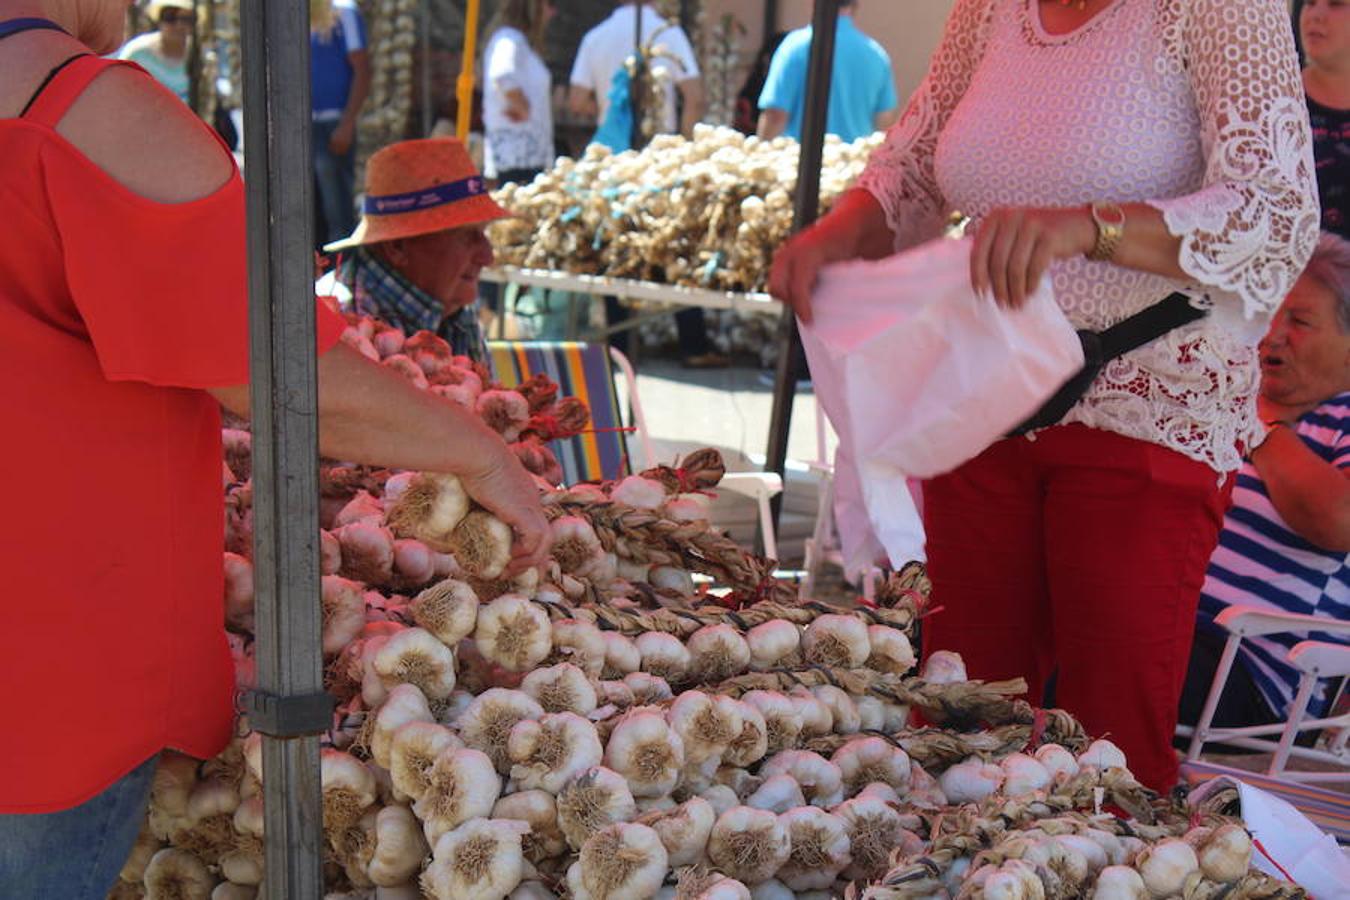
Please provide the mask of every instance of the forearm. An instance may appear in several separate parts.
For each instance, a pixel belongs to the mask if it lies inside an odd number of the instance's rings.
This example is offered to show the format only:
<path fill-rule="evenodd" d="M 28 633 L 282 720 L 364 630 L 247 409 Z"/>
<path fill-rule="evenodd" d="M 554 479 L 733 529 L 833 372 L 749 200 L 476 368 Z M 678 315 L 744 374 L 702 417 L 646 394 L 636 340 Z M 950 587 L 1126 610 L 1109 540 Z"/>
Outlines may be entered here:
<path fill-rule="evenodd" d="M 1167 228 L 1161 211 L 1144 203 L 1121 204 L 1127 220 L 1122 237 L 1111 262 L 1120 266 L 1185 281 L 1190 279 L 1180 265 L 1181 238 L 1171 235 Z M 1095 237 L 1095 224 L 1092 231 Z"/>
<path fill-rule="evenodd" d="M 351 462 L 405 469 L 448 472 L 459 475 L 475 475 L 487 468 L 496 457 L 509 452 L 502 440 L 472 413 L 433 394 L 418 389 L 392 370 L 374 363 L 341 342 L 318 358 L 319 446 L 324 456 Z M 249 396 L 247 384 L 210 391 L 224 406 L 239 415 L 249 416 Z"/>
<path fill-rule="evenodd" d="M 353 78 L 346 105 L 342 114 L 343 120 L 355 123 L 369 95 L 371 83 L 371 70 L 368 58 L 364 56 L 364 51 L 360 60 L 353 58 Z"/>
<path fill-rule="evenodd" d="M 683 101 L 683 106 L 681 120 L 681 133 L 688 137 L 692 137 L 694 127 L 702 118 L 704 111 L 704 97 L 701 83 L 696 81 L 689 81 L 681 84 L 681 93 Z"/>
<path fill-rule="evenodd" d="M 772 140 L 785 132 L 788 121 L 788 116 L 785 110 L 773 108 L 765 108 L 760 113 L 757 124 L 757 136 L 764 140 Z"/>
<path fill-rule="evenodd" d="M 1350 481 L 1344 473 L 1322 459 L 1301 440 L 1292 428 L 1278 427 L 1253 451 L 1250 458 L 1262 480 L 1273 505 L 1287 525 L 1301 537 L 1317 546 L 1336 552 L 1350 552 Z"/>
<path fill-rule="evenodd" d="M 895 239 L 880 203 L 869 191 L 855 188 L 844 193 L 828 214 L 819 221 L 816 226 L 829 252 L 829 258 L 835 261 L 859 258 L 878 258 L 893 252 Z"/>

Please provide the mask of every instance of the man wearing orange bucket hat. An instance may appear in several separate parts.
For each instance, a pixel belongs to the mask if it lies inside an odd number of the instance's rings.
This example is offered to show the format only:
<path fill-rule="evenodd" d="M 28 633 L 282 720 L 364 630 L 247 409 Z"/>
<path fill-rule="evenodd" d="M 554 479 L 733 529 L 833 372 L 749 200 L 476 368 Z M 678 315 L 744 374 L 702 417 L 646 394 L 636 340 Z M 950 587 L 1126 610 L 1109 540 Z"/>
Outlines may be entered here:
<path fill-rule="evenodd" d="M 493 262 L 493 252 L 483 229 L 489 222 L 511 215 L 490 197 L 484 180 L 474 166 L 463 144 L 456 139 L 434 138 L 398 142 L 378 150 L 367 163 L 363 217 L 350 237 L 325 245 L 325 252 L 340 254 L 335 269 L 319 281 L 318 292 L 335 297 L 344 308 L 380 318 L 410 335 L 425 328 L 449 341 L 455 353 L 487 362 L 475 309 L 479 272 Z"/>

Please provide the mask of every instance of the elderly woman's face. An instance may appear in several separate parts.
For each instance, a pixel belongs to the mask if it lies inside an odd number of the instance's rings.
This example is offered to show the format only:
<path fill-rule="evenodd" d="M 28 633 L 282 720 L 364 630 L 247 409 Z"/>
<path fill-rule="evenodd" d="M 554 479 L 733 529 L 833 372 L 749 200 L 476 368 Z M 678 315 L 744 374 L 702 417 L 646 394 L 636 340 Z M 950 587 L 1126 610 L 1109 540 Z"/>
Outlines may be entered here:
<path fill-rule="evenodd" d="M 1350 388 L 1350 334 L 1342 330 L 1337 314 L 1336 299 L 1331 290 L 1315 278 L 1306 276 L 1299 279 L 1275 315 L 1270 330 L 1259 346 L 1262 379 L 1261 392 L 1266 398 L 1282 405 L 1293 407 L 1319 403 Z"/>

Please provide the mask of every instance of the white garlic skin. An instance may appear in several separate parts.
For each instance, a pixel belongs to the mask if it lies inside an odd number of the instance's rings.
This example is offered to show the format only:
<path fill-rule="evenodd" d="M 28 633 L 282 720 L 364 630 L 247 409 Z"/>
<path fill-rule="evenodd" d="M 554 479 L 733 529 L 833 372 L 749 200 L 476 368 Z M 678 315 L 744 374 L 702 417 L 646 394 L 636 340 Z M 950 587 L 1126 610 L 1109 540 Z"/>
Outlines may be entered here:
<path fill-rule="evenodd" d="M 599 679 L 604 668 L 606 657 L 606 645 L 602 632 L 592 623 L 574 619 L 561 619 L 552 623 L 551 639 L 555 658 L 572 663 L 578 667 L 590 678 Z"/>
<path fill-rule="evenodd" d="M 832 733 L 834 722 L 834 716 L 830 707 L 807 689 L 800 687 L 794 689 L 787 695 L 796 707 L 802 722 L 801 735 L 806 736 L 822 736 Z"/>
<path fill-rule="evenodd" d="M 801 640 L 802 653 L 807 661 L 850 669 L 863 667 L 871 653 L 867 627 L 861 620 L 852 615 L 828 614 L 816 618 L 806 627 Z"/>
<path fill-rule="evenodd" d="M 564 855 L 568 852 L 568 845 L 557 823 L 557 809 L 554 795 L 542 790 L 521 790 L 502 796 L 494 805 L 491 815 L 492 819 L 512 819 L 527 823 L 530 829 L 526 839 L 527 859 L 534 862 Z"/>
<path fill-rule="evenodd" d="M 425 840 L 420 824 L 410 809 L 401 805 L 384 806 L 376 816 L 376 845 L 372 859 L 367 870 L 367 875 L 376 886 L 395 887 L 410 881 L 420 869 L 423 861 L 431 851 Z"/>
<path fill-rule="evenodd" d="M 698 863 L 704 856 L 710 834 L 718 816 L 711 803 L 700 797 L 693 797 L 670 810 L 652 813 L 639 820 L 655 830 L 667 851 L 669 864 L 672 868 Z"/>
<path fill-rule="evenodd" d="M 691 658 L 690 665 L 691 671 L 708 681 L 719 680 L 743 673 L 750 667 L 751 651 L 744 637 L 733 626 L 726 624 L 717 624 L 702 627 L 693 633 L 686 643 Z"/>
<path fill-rule="evenodd" d="M 911 760 L 904 750 L 878 737 L 862 737 L 852 739 L 832 754 L 831 761 L 839 768 L 845 783 L 856 793 L 872 781 L 881 781 L 891 786 L 898 793 L 907 794 L 911 777 Z"/>
<path fill-rule="evenodd" d="M 631 475 L 619 482 L 609 493 L 612 500 L 637 508 L 654 510 L 659 508 L 666 502 L 667 494 L 664 486 L 659 482 L 636 475 Z"/>
<path fill-rule="evenodd" d="M 674 693 L 666 680 L 652 674 L 638 671 L 629 673 L 622 678 L 623 683 L 632 693 L 637 704 L 654 704 L 674 698 Z"/>
<path fill-rule="evenodd" d="M 1061 776 L 1069 778 L 1077 774 L 1080 768 L 1077 760 L 1072 753 L 1062 746 L 1057 744 L 1045 744 L 1038 748 L 1034 755 L 1036 760 L 1042 764 L 1051 775 L 1052 781 Z"/>
<path fill-rule="evenodd" d="M 389 749 L 389 772 L 397 797 L 415 800 L 420 797 L 426 785 L 424 764 L 429 768 L 429 763 L 447 749 L 464 746 L 461 740 L 450 730 L 434 722 L 420 721 L 409 721 L 392 732 Z M 413 759 L 420 761 L 414 766 Z"/>
<path fill-rule="evenodd" d="M 922 679 L 933 684 L 944 684 L 962 682 L 969 680 L 964 662 L 957 652 L 940 650 L 932 653 L 924 662 L 921 672 Z"/>
<path fill-rule="evenodd" d="M 1103 738 L 1092 742 L 1093 743 L 1076 758 L 1080 766 L 1093 766 L 1101 770 L 1105 770 L 1109 768 L 1126 768 L 1127 764 L 1125 754 L 1113 743 Z"/>
<path fill-rule="evenodd" d="M 635 797 L 659 797 L 669 793 L 675 788 L 685 764 L 684 741 L 659 712 L 639 708 L 626 713 L 612 731 L 604 752 L 604 764 L 626 778 Z"/>
<path fill-rule="evenodd" d="M 594 724 L 575 713 L 564 712 L 545 715 L 538 720 L 522 720 L 513 727 L 508 739 L 507 752 L 513 764 L 509 773 L 519 787 L 526 790 L 539 789 L 555 795 L 569 781 L 601 763 L 603 748 Z M 550 743 L 559 743 L 566 751 L 561 759 L 538 756 Z"/>
<path fill-rule="evenodd" d="M 1002 787 L 1004 794 L 1010 797 L 1020 796 L 1043 790 L 1051 784 L 1051 774 L 1048 769 L 1033 757 L 1020 753 L 1014 753 L 1000 761 L 999 765 L 1004 771 L 1004 781 Z"/>
<path fill-rule="evenodd" d="M 805 805 L 806 801 L 800 786 L 792 775 L 780 774 L 765 779 L 759 787 L 745 799 L 745 806 L 781 814 L 791 809 Z"/>
<path fill-rule="evenodd" d="M 642 658 L 635 642 L 625 635 L 607 630 L 602 635 L 605 645 L 605 658 L 602 676 L 609 679 L 624 678 L 631 673 L 637 673 L 641 667 Z"/>
<path fill-rule="evenodd" d="M 956 805 L 979 802 L 999 789 L 1004 781 L 1004 772 L 999 766 L 972 758 L 948 768 L 939 778 L 939 785 L 950 803 Z"/>
<path fill-rule="evenodd" d="M 1231 823 L 1220 826 L 1212 833 L 1198 851 L 1199 867 L 1207 879 L 1230 885 L 1245 876 L 1250 868 L 1253 846 L 1251 835 L 1240 824 Z"/>
<path fill-rule="evenodd" d="M 694 896 L 693 900 L 752 900 L 749 889 L 741 882 L 732 878 L 721 877 Z"/>
<path fill-rule="evenodd" d="M 480 817 L 469 820 L 441 837 L 434 846 L 433 861 L 423 875 L 422 882 L 437 900 L 504 900 L 522 881 L 525 871 L 525 863 L 522 850 L 522 836 L 529 829 L 525 823 L 513 820 L 491 820 Z M 465 848 L 479 842 L 496 843 L 487 871 L 473 873 L 472 877 L 460 868 Z"/>
<path fill-rule="evenodd" d="M 776 872 L 776 877 L 795 891 L 821 890 L 829 888 L 838 876 L 852 861 L 850 840 L 845 821 L 819 808 L 808 806 L 802 806 L 781 814 L 778 819 L 787 829 L 793 854 L 797 851 L 805 835 L 810 835 L 816 852 L 826 857 L 823 862 L 813 858 L 810 862 L 798 862 L 799 857 L 790 855 L 788 861 Z"/>
<path fill-rule="evenodd" d="M 832 719 L 831 730 L 837 734 L 855 734 L 861 729 L 861 718 L 856 705 L 850 695 L 841 689 L 832 685 L 821 685 L 811 688 L 811 693 L 823 702 L 830 710 Z"/>
<path fill-rule="evenodd" d="M 751 900 L 796 900 L 797 894 L 777 879 L 770 879 L 752 886 L 750 892 Z"/>
<path fill-rule="evenodd" d="M 697 796 L 707 801 L 718 816 L 735 807 L 742 804 L 734 790 L 724 784 L 714 784 L 699 792 Z"/>
<path fill-rule="evenodd" d="M 779 774 L 787 774 L 793 777 L 801 787 L 808 802 L 812 805 L 831 806 L 841 801 L 843 790 L 843 776 L 838 766 L 815 753 L 808 751 L 793 750 L 780 752 L 766 761 L 758 774 L 767 779 Z"/>
<path fill-rule="evenodd" d="M 709 838 L 707 852 L 709 860 L 721 871 L 744 882 L 757 883 L 772 877 L 787 860 L 791 849 L 787 829 L 776 814 L 739 805 L 718 816 Z M 757 854 L 749 857 L 743 849 L 752 833 L 758 841 Z"/>
<path fill-rule="evenodd" d="M 1174 838 L 1161 841 L 1141 853 L 1134 864 L 1151 895 L 1156 898 L 1168 897 L 1181 892 L 1187 877 L 1199 869 L 1199 861 L 1192 847 L 1183 840 Z"/>
<path fill-rule="evenodd" d="M 558 795 L 558 822 L 570 846 L 579 850 L 596 831 L 596 821 L 606 824 L 611 824 L 631 821 L 637 815 L 636 803 L 625 779 L 607 767 L 597 766 L 567 784 Z M 588 810 L 595 812 L 595 803 L 603 802 L 599 819 L 584 821 L 571 817 L 568 812 L 576 797 L 586 797 Z"/>
<path fill-rule="evenodd" d="M 793 623 L 780 619 L 774 619 L 762 623 L 750 629 L 744 636 L 751 652 L 750 668 L 755 671 L 765 671 L 779 666 L 798 652 L 801 639 L 800 631 Z"/>
<path fill-rule="evenodd" d="M 867 667 L 883 672 L 904 675 L 915 666 L 916 659 L 911 642 L 905 632 L 883 625 L 875 624 L 867 627 L 870 652 L 867 662 Z"/>
<path fill-rule="evenodd" d="M 1149 900 L 1150 894 L 1141 876 L 1134 868 L 1124 865 L 1113 865 L 1106 868 L 1101 872 L 1091 895 L 1091 900 Z"/>
<path fill-rule="evenodd" d="M 425 629 L 415 627 L 403 629 L 390 636 L 372 658 L 371 665 L 387 691 L 391 691 L 402 683 L 415 684 L 428 699 L 443 699 L 449 696 L 455 685 L 455 659 L 451 649 Z M 409 660 L 418 661 L 409 669 Z"/>
<path fill-rule="evenodd" d="M 549 713 L 570 712 L 585 716 L 594 711 L 599 703 L 595 687 L 580 668 L 570 663 L 560 663 L 553 666 L 533 670 L 525 675 L 521 682 L 520 689 L 538 702 Z"/>
<path fill-rule="evenodd" d="M 439 755 L 428 772 L 427 787 L 412 809 L 422 822 L 428 843 L 434 847 L 440 838 L 470 820 L 488 816 L 500 793 L 501 783 L 493 763 L 485 753 L 467 748 L 451 748 Z"/>
<path fill-rule="evenodd" d="M 568 871 L 567 880 L 574 900 L 644 900 L 653 896 L 660 889 L 668 867 L 668 857 L 659 837 L 653 829 L 634 823 L 621 823 L 606 827 L 590 838 L 582 848 L 578 860 Z M 615 872 L 618 857 L 623 857 L 623 868 Z"/>
<path fill-rule="evenodd" d="M 786 695 L 776 692 L 754 690 L 743 695 L 742 701 L 758 709 L 766 722 L 767 753 L 774 753 L 782 750 L 795 748 L 803 727 L 802 716 L 798 705 Z"/>
<path fill-rule="evenodd" d="M 695 765 L 720 758 L 741 728 L 737 711 L 718 704 L 715 698 L 695 689 L 679 694 L 668 710 L 666 716 L 672 730 L 682 738 L 686 763 Z"/>
<path fill-rule="evenodd" d="M 547 614 L 535 604 L 519 595 L 504 593 L 479 611 L 474 636 L 475 644 L 484 658 L 511 671 L 526 672 L 536 667 L 547 658 L 553 647 L 552 625 Z"/>
<path fill-rule="evenodd" d="M 676 636 L 662 632 L 646 632 L 636 638 L 635 643 L 641 657 L 641 670 L 661 677 L 672 683 L 678 683 L 686 677 L 690 668 L 691 658 L 690 652 Z"/>

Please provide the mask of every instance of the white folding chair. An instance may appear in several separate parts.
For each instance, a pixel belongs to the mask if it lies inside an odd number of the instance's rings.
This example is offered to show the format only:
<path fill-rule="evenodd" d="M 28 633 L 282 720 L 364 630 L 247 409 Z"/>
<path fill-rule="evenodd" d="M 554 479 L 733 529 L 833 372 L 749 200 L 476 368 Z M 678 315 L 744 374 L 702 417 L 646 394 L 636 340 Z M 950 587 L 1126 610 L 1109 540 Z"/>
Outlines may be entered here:
<path fill-rule="evenodd" d="M 1186 757 L 1187 762 L 1197 761 L 1206 743 L 1216 743 L 1273 754 L 1265 775 L 1293 782 L 1350 782 L 1350 753 L 1347 749 L 1347 737 L 1350 733 L 1350 713 L 1311 719 L 1304 718 L 1318 680 L 1350 676 L 1350 646 L 1310 640 L 1299 642 L 1288 653 L 1285 660 L 1301 673 L 1297 692 L 1285 721 L 1268 725 L 1218 728 L 1211 723 L 1243 638 L 1270 634 L 1313 631 L 1350 635 L 1350 622 L 1316 616 L 1286 613 L 1253 607 L 1233 606 L 1216 616 L 1215 622 L 1229 632 L 1203 710 L 1195 727 L 1178 726 L 1177 733 L 1191 738 Z M 1300 747 L 1294 743 L 1299 732 L 1326 729 L 1330 737 L 1324 748 Z M 1291 771 L 1286 768 L 1290 756 L 1336 765 L 1333 771 Z"/>
<path fill-rule="evenodd" d="M 783 490 L 782 478 L 773 472 L 727 472 L 719 483 L 720 488 L 756 501 L 760 529 L 766 557 L 778 560 L 778 550 L 770 503 L 771 499 Z M 611 347 L 609 355 L 623 377 L 632 416 L 631 424 L 637 436 L 641 455 L 641 465 L 632 466 L 634 470 L 646 469 L 658 465 L 639 396 L 636 375 L 631 363 L 623 353 Z"/>

